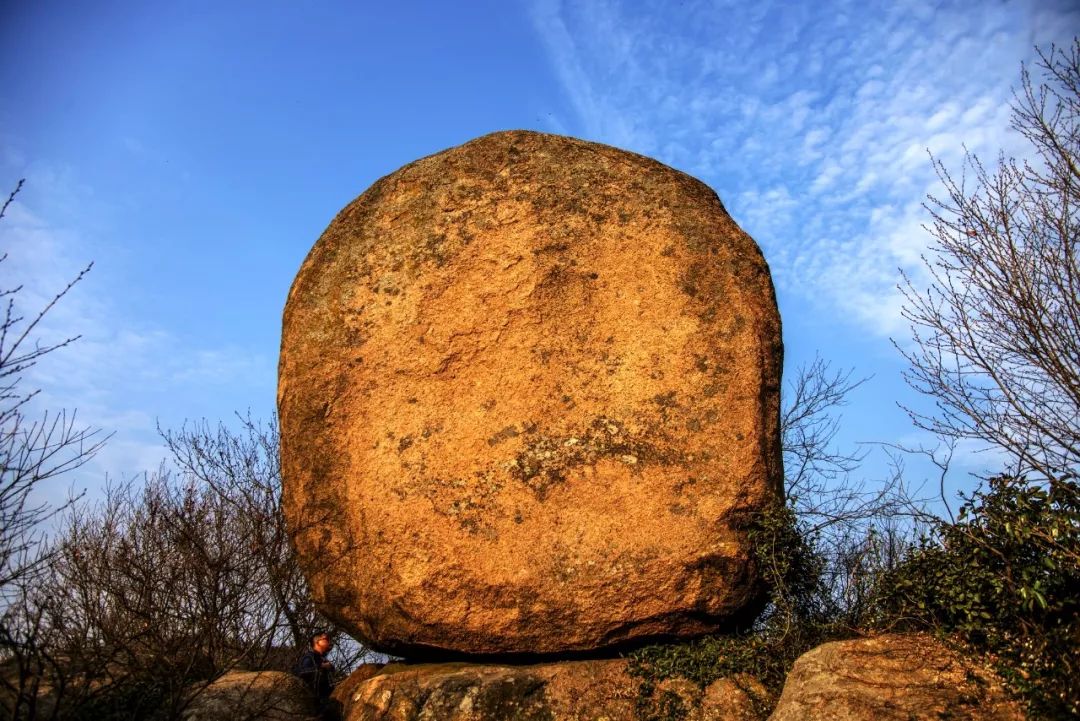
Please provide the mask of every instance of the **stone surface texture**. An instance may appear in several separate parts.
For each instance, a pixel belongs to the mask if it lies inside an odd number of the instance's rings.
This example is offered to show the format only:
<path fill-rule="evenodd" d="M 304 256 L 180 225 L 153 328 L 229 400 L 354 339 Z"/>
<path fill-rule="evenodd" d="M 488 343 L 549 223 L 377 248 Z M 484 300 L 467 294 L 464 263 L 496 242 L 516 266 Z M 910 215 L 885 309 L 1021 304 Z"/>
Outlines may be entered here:
<path fill-rule="evenodd" d="M 626 660 L 612 659 L 515 666 L 452 663 L 408 666 L 393 665 L 353 686 L 349 698 L 343 700 L 345 721 L 419 721 L 428 719 L 444 721 L 501 721 L 508 718 L 518 721 L 640 721 L 638 682 L 626 673 Z M 662 683 L 655 694 L 669 705 L 654 707 L 652 711 L 679 705 L 684 721 L 760 721 L 747 694 L 730 680 L 721 680 L 703 691 L 688 681 Z"/>
<path fill-rule="evenodd" d="M 699 703 L 701 721 L 760 721 L 763 715 L 759 709 L 769 697 L 768 690 L 758 681 L 746 674 L 736 679 L 726 678 L 719 679 L 705 688 Z"/>
<path fill-rule="evenodd" d="M 493 134 L 412 163 L 375 183 L 337 216 L 307 256 L 290 291 L 284 315 L 278 394 L 285 513 L 316 601 L 329 616 L 374 648 L 416 659 L 444 654 L 556 654 L 618 646 L 654 637 L 689 637 L 716 630 L 758 600 L 759 589 L 745 530 L 750 514 L 779 499 L 782 481 L 778 428 L 782 351 L 780 323 L 769 272 L 758 246 L 732 220 L 713 191 L 699 181 L 642 156 L 569 138 L 515 130 Z"/>
<path fill-rule="evenodd" d="M 337 683 L 332 692 L 331 699 L 340 716 L 344 717 L 348 716 L 357 688 L 362 684 L 380 673 L 385 668 L 385 664 L 379 663 L 366 663 L 360 665 L 348 676 Z"/>
<path fill-rule="evenodd" d="M 288 673 L 271 671 L 253 672 L 228 672 L 208 686 L 199 690 L 183 713 L 183 721 L 233 721 L 238 718 L 253 721 L 318 721 L 318 711 L 314 697 L 300 679 Z"/>
<path fill-rule="evenodd" d="M 927 721 L 945 719 L 956 721 L 1022 721 L 1024 716 L 1020 706 L 1007 697 L 999 681 L 991 672 L 968 661 L 930 636 L 918 634 L 903 634 L 835 642 L 822 645 L 799 658 L 789 674 L 779 701 L 768 721 Z"/>

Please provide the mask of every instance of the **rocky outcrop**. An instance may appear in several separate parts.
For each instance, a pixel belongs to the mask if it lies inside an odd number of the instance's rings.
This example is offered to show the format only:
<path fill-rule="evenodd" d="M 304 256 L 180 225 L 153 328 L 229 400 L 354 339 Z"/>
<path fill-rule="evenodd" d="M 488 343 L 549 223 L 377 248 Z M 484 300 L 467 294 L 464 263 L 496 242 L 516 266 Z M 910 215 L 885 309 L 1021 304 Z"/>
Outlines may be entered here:
<path fill-rule="evenodd" d="M 759 721 L 750 698 L 734 681 L 722 680 L 703 691 L 690 682 L 668 682 L 659 687 L 651 700 L 640 697 L 638 682 L 626 673 L 626 660 L 615 659 L 518 666 L 481 665 L 460 663 L 388 667 L 375 676 L 355 684 L 348 699 L 344 699 L 346 721 L 418 721 L 425 718 L 446 721 L 582 721 L 600 719 L 611 721 L 641 721 L 641 703 L 655 704 L 654 710 L 678 708 L 684 721 Z"/>
<path fill-rule="evenodd" d="M 344 704 L 346 721 L 419 721 L 426 718 L 453 721 L 483 721 L 507 719 L 554 721 L 676 719 L 683 721 L 762 721 L 770 693 L 752 677 L 723 678 L 702 689 L 686 679 L 676 678 L 657 683 L 651 691 L 643 692 L 640 679 L 629 675 L 626 659 L 610 659 L 527 665 L 506 665 L 461 663 L 401 665 L 363 669 L 346 681 L 350 691 L 334 695 Z M 824 644 L 799 658 L 790 673 L 778 702 L 768 721 L 956 721 L 1024 721 L 1020 705 L 1008 698 L 995 674 L 925 634 L 894 634 Z"/>
<path fill-rule="evenodd" d="M 331 702 L 338 714 L 346 719 L 350 713 L 355 693 L 360 685 L 382 672 L 385 667 L 383 663 L 366 663 L 360 665 L 348 676 L 336 684 L 331 694 Z"/>
<path fill-rule="evenodd" d="M 779 701 L 768 721 L 936 721 L 940 719 L 959 721 L 1022 721 L 1024 716 L 1018 705 L 1007 698 L 998 679 L 985 669 L 965 659 L 930 636 L 912 633 L 908 635 L 886 635 L 824 644 L 799 658 L 789 674 Z"/>
<path fill-rule="evenodd" d="M 194 689 L 194 695 L 183 713 L 183 721 L 232 721 L 239 719 L 256 721 L 318 721 L 318 710 L 313 696 L 308 689 L 297 677 L 283 672 L 264 671 L 260 672 L 229 672 L 205 687 Z"/>
<path fill-rule="evenodd" d="M 755 679 L 747 675 L 736 678 L 722 678 L 712 683 L 704 689 L 697 705 L 692 707 L 700 710 L 699 721 L 760 721 L 763 715 L 758 711 L 769 694 L 764 686 Z"/>
<path fill-rule="evenodd" d="M 736 226 L 712 191 L 700 182 L 644 157 L 583 141 L 529 132 L 496 133 L 411 164 L 379 181 L 340 213 L 307 256 L 290 291 L 284 317 L 278 393 L 285 512 L 314 597 L 329 616 L 374 648 L 416 659 L 437 654 L 549 654 L 594 651 L 655 637 L 689 637 L 716 630 L 757 601 L 759 589 L 744 526 L 752 513 L 779 499 L 781 481 L 777 412 L 782 356 L 780 324 L 768 269 L 754 241 Z"/>

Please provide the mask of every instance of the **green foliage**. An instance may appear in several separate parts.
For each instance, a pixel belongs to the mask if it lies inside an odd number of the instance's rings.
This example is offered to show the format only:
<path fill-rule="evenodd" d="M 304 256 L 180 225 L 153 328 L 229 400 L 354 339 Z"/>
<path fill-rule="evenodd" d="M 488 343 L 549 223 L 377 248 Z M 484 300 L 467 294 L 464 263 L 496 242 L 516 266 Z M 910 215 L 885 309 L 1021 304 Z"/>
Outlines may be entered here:
<path fill-rule="evenodd" d="M 738 681 L 743 673 L 764 683 L 769 695 L 762 698 L 757 689 L 749 686 L 743 687 L 762 714 L 767 713 L 775 702 L 789 667 L 798 653 L 789 659 L 783 644 L 758 633 L 747 631 L 738 634 L 710 636 L 679 644 L 648 646 L 631 654 L 628 673 L 639 680 L 637 705 L 638 717 L 644 721 L 678 721 L 686 717 L 686 710 L 680 699 L 669 690 L 657 695 L 660 683 L 666 679 L 685 678 L 704 688 L 714 681 L 726 677 Z"/>
<path fill-rule="evenodd" d="M 754 549 L 755 557 L 762 580 L 770 594 L 770 605 L 763 616 L 765 627 L 781 631 L 785 637 L 798 630 L 800 626 L 819 624 L 828 618 L 831 607 L 825 582 L 826 558 L 815 545 L 816 537 L 800 527 L 796 509 L 785 505 L 772 508 L 761 514 L 749 532 L 749 539 Z"/>
<path fill-rule="evenodd" d="M 904 563 L 886 575 L 880 587 L 880 620 L 884 625 L 954 632 L 976 649 L 989 653 L 1007 684 L 1026 701 L 1034 718 L 1080 718 L 1080 692 L 1075 684 L 1080 670 L 1080 517 L 1080 485 L 1065 480 L 1049 485 L 1006 476 L 991 479 L 987 489 L 974 494 L 963 506 L 955 523 L 940 522 Z"/>
<path fill-rule="evenodd" d="M 751 628 L 679 644 L 650 646 L 631 654 L 630 673 L 640 679 L 639 716 L 648 721 L 669 721 L 685 717 L 685 711 L 660 684 L 667 678 L 686 678 L 702 688 L 723 677 L 754 676 L 768 691 L 764 698 L 747 689 L 761 712 L 767 712 L 778 696 L 790 667 L 801 654 L 822 643 L 877 630 L 932 630 L 960 639 L 976 652 L 985 653 L 1010 688 L 1026 702 L 1031 719 L 1080 718 L 1080 694 L 1074 681 L 1080 674 L 1080 534 L 1080 484 L 1063 480 L 1050 485 L 1012 477 L 998 477 L 966 501 L 954 523 L 938 521 L 921 541 L 913 545 L 869 527 L 835 547 L 804 531 L 790 506 L 763 513 L 750 533 L 762 577 L 770 592 L 770 603 Z"/>
<path fill-rule="evenodd" d="M 639 692 L 635 707 L 636 717 L 641 721 L 681 721 L 687 717 L 689 712 L 684 701 L 676 691 L 666 689 L 657 695 L 655 683 L 646 679 L 639 688 Z"/>

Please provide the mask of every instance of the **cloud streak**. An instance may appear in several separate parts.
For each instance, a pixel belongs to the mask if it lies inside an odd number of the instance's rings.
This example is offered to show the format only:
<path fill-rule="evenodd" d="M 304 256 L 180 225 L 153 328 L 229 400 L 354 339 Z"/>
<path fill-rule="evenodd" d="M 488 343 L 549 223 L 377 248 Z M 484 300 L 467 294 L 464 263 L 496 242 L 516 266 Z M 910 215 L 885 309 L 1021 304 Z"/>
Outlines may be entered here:
<path fill-rule="evenodd" d="M 904 3 L 878 9 L 843 0 L 823 6 L 705 2 L 629 4 L 607 0 L 583 4 L 538 0 L 531 7 L 533 21 L 579 122 L 566 123 L 585 137 L 652 155 L 715 186 L 736 219 L 762 244 L 779 288 L 800 302 L 828 310 L 883 336 L 901 331 L 897 267 L 918 274 L 929 237 L 921 227 L 923 198 L 938 187 L 927 152 L 956 168 L 966 147 L 988 159 L 999 151 L 1021 156 L 1025 148 L 1008 128 L 1008 105 L 1022 59 L 1031 62 L 1033 45 L 1066 41 L 1080 24 L 1080 14 L 1066 4 L 1009 3 L 974 9 L 968 3 Z"/>
<path fill-rule="evenodd" d="M 182 422 L 189 408 L 197 408 L 196 417 L 244 409 L 219 407 L 221 402 L 238 394 L 250 398 L 274 384 L 274 359 L 236 346 L 213 347 L 191 342 L 118 305 L 110 291 L 108 273 L 95 268 L 47 313 L 31 338 L 47 346 L 77 335 L 80 339 L 45 356 L 21 378 L 20 393 L 41 390 L 23 410 L 30 421 L 63 412 L 77 414 L 78 426 L 100 428 L 103 434 L 115 434 L 94 460 L 60 485 L 41 490 L 49 502 L 62 501 L 71 482 L 77 488 L 99 489 L 106 476 L 123 477 L 156 469 L 167 454 L 157 435 L 157 422 L 167 425 Z M 86 188 L 74 192 L 59 173 L 34 172 L 27 185 L 35 190 L 19 196 L 0 223 L 0 249 L 9 255 L 0 266 L 0 290 L 23 286 L 15 296 L 17 313 L 30 320 L 84 268 L 92 238 L 70 226 L 44 219 L 65 216 L 65 205 L 75 217 L 86 199 Z M 42 197 L 49 198 L 45 212 L 34 209 Z"/>

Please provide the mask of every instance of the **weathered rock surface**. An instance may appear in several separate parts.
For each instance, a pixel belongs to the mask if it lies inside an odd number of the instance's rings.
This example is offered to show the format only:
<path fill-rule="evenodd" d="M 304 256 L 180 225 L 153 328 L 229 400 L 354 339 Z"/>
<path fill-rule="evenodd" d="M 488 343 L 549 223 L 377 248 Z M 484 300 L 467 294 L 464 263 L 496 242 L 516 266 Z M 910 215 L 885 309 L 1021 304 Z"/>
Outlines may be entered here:
<path fill-rule="evenodd" d="M 626 674 L 626 660 L 613 659 L 518 666 L 477 665 L 460 663 L 387 667 L 374 677 L 355 684 L 349 698 L 343 699 L 346 721 L 416 721 L 432 719 L 443 721 L 580 721 L 604 719 L 608 721 L 639 721 L 638 681 Z M 730 680 L 721 680 L 703 692 L 690 682 L 670 682 L 657 689 L 658 701 L 681 707 L 685 721 L 758 721 L 749 696 Z"/>
<path fill-rule="evenodd" d="M 360 665 L 348 676 L 336 684 L 331 695 L 331 701 L 340 716 L 347 717 L 350 711 L 355 693 L 360 685 L 382 672 L 386 664 L 376 663 L 367 663 Z"/>
<path fill-rule="evenodd" d="M 782 350 L 778 312 L 767 267 L 754 241 L 736 226 L 708 186 L 652 160 L 605 146 L 530 132 L 496 133 L 410 164 L 376 183 L 338 215 L 306 258 L 290 292 L 284 315 L 278 394 L 285 512 L 315 597 L 325 613 L 376 649 L 420 659 L 425 653 L 501 654 L 589 651 L 658 636 L 688 637 L 715 630 L 756 600 L 759 592 L 744 527 L 750 514 L 779 497 L 781 482 L 777 413 Z"/>
<path fill-rule="evenodd" d="M 704 689 L 697 707 L 700 711 L 700 721 L 760 721 L 762 714 L 758 713 L 759 703 L 767 698 L 768 692 L 761 683 L 749 676 L 744 676 L 738 679 L 723 678 L 714 682 Z"/>
<path fill-rule="evenodd" d="M 268 671 L 258 672 L 231 672 L 224 675 L 205 688 L 200 689 L 183 713 L 184 721 L 232 721 L 239 718 L 254 721 L 318 721 L 318 711 L 314 697 L 300 679 L 288 673 Z"/>
<path fill-rule="evenodd" d="M 930 636 L 918 634 L 904 634 L 827 643 L 797 659 L 786 681 L 781 697 L 769 721 L 934 721 L 941 719 L 960 721 L 1022 721 L 1024 716 L 1018 705 L 1008 699 L 999 682 L 991 673 L 965 660 Z"/>

